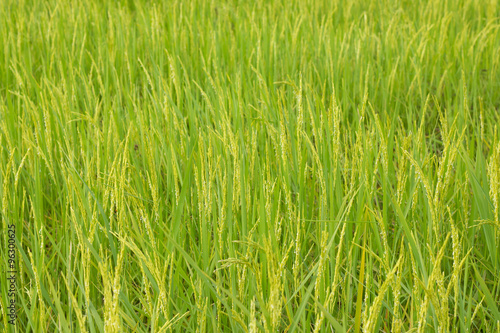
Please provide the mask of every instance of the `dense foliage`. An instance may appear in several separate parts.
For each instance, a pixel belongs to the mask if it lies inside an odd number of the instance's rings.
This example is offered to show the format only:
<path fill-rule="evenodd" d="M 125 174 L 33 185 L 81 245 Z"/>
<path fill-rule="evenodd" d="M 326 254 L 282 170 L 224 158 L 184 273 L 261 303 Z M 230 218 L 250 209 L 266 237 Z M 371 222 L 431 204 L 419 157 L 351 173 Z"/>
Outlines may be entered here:
<path fill-rule="evenodd" d="M 17 332 L 284 332 L 404 332 L 500 332 L 500 4 L 497 0 L 439 1 L 204 1 L 41 1 L 5 0 L 0 2 L 0 175 L 2 268 L 7 259 L 8 225 L 15 224 L 17 244 Z M 2 329 L 15 331 L 6 315 L 9 298 L 3 273 L 0 298 Z"/>

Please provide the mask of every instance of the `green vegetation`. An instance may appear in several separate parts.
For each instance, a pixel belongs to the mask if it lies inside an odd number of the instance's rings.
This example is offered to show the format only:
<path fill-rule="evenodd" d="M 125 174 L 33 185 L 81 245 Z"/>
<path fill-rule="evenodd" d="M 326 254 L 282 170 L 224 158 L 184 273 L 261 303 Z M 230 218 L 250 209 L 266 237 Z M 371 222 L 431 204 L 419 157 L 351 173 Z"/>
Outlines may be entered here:
<path fill-rule="evenodd" d="M 0 0 L 0 137 L 1 259 L 0 298 L 2 331 L 47 332 L 500 332 L 500 3 L 496 0 L 366 1 L 171 1 L 160 4 L 147 1 L 48 1 Z M 15 223 L 17 246 L 17 326 L 8 323 L 7 228 Z"/>

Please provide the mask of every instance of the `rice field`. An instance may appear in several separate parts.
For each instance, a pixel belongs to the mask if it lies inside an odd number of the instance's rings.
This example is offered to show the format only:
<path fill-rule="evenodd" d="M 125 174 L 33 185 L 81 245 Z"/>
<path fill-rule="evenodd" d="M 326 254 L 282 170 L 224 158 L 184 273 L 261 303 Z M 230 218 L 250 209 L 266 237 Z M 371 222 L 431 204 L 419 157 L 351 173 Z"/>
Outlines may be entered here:
<path fill-rule="evenodd" d="M 1 224 L 0 331 L 12 332 L 500 332 L 500 3 L 496 0 L 450 0 L 274 1 L 202 0 L 178 1 L 0 0 L 0 213 Z"/>

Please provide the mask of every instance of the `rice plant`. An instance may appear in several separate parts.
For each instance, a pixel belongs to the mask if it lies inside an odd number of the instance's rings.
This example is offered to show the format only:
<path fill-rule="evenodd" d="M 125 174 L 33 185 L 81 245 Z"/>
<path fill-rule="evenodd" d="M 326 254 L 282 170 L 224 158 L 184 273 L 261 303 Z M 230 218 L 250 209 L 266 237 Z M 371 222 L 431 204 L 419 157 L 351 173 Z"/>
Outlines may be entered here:
<path fill-rule="evenodd" d="M 500 3 L 495 0 L 402 1 L 366 0 L 356 2 L 304 0 L 275 1 L 203 0 L 179 1 L 4 0 L 0 2 L 0 162 L 1 234 L 0 327 L 6 332 L 500 332 Z"/>

